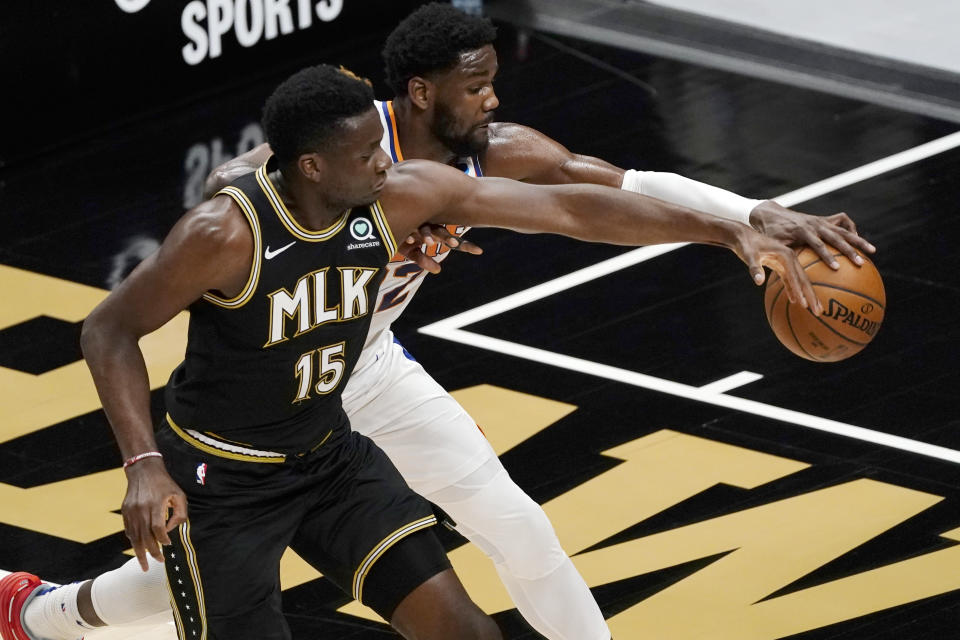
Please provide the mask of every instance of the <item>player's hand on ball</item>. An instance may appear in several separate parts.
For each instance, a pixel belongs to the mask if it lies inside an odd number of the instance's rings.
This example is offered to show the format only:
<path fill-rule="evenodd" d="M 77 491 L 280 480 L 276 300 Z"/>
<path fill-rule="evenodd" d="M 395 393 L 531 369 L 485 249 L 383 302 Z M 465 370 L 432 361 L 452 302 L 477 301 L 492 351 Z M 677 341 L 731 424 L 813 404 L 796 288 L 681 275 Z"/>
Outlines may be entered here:
<path fill-rule="evenodd" d="M 147 553 L 159 562 L 163 562 L 163 554 L 159 546 L 172 544 L 167 533 L 187 519 L 187 500 L 183 492 L 169 475 L 160 458 L 150 458 L 126 468 L 128 484 L 121 511 L 126 535 L 132 544 L 134 552 L 143 570 L 148 570 Z"/>
<path fill-rule="evenodd" d="M 747 265 L 756 285 L 764 284 L 766 277 L 763 267 L 768 267 L 777 273 L 784 281 L 787 295 L 790 302 L 801 305 L 817 315 L 823 314 L 822 306 L 817 298 L 810 280 L 798 261 L 795 251 L 782 243 L 745 227 L 738 247 L 734 249 L 743 262 Z"/>
<path fill-rule="evenodd" d="M 808 246 L 834 270 L 839 269 L 839 264 L 831 254 L 831 249 L 826 245 L 831 245 L 857 265 L 863 264 L 862 258 L 857 254 L 857 250 L 868 253 L 875 253 L 875 247 L 859 235 L 855 223 L 847 214 L 842 212 L 829 216 L 816 216 L 802 213 L 783 207 L 773 201 L 765 201 L 756 207 L 751 214 L 750 221 L 754 228 L 769 237 L 795 248 Z"/>

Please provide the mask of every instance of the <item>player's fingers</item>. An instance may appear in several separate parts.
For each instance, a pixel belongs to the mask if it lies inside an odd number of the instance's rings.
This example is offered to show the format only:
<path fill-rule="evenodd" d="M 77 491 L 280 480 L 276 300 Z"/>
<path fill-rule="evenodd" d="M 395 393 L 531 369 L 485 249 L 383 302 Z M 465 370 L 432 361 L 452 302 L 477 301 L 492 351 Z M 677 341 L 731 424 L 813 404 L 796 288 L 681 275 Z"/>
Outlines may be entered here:
<path fill-rule="evenodd" d="M 142 570 L 146 572 L 149 567 L 147 559 L 147 552 L 142 542 L 139 527 L 135 524 L 135 518 L 123 512 L 125 535 L 131 543 L 134 553 Z"/>
<path fill-rule="evenodd" d="M 433 234 L 433 226 L 429 224 L 425 224 L 420 227 L 418 231 L 423 241 L 428 244 L 436 244 L 437 242 Z"/>
<path fill-rule="evenodd" d="M 858 254 L 857 249 L 851 242 L 857 240 L 862 240 L 860 237 L 848 232 L 843 233 L 839 233 L 824 228 L 822 235 L 830 245 L 844 255 L 852 262 L 858 266 L 864 264 L 864 259 Z M 834 261 L 838 266 L 833 268 L 839 268 L 839 264 Z"/>
<path fill-rule="evenodd" d="M 837 270 L 840 266 L 833 254 L 831 247 L 826 244 L 821 237 L 812 231 L 809 231 L 806 235 L 805 242 L 821 259 L 826 264 L 832 269 Z"/>
<path fill-rule="evenodd" d="M 181 495 L 175 495 L 172 499 L 172 512 L 166 523 L 166 530 L 167 532 L 187 521 L 187 504 L 185 496 Z"/>
<path fill-rule="evenodd" d="M 159 562 L 163 562 L 163 556 L 159 542 L 153 532 L 152 526 L 148 534 L 144 539 L 144 546 L 147 553 Z"/>
<path fill-rule="evenodd" d="M 476 255 L 480 255 L 483 253 L 483 249 L 474 243 L 457 236 L 452 236 L 447 240 L 447 244 L 456 250 Z"/>
<path fill-rule="evenodd" d="M 857 233 L 857 228 L 855 222 L 844 212 L 840 212 L 826 217 L 826 219 L 829 223 L 847 230 L 854 233 Z"/>
<path fill-rule="evenodd" d="M 789 301 L 794 304 L 804 304 L 803 298 L 799 294 L 799 287 L 795 273 L 789 269 L 786 263 L 777 256 L 768 256 L 761 259 L 764 265 L 769 267 L 777 273 L 783 281 L 786 294 Z"/>
<path fill-rule="evenodd" d="M 441 270 L 441 265 L 435 260 L 418 249 L 415 251 L 410 253 L 407 257 L 414 262 L 420 267 L 430 273 L 439 273 Z"/>
<path fill-rule="evenodd" d="M 453 234 L 443 225 L 429 225 L 429 231 L 433 238 L 440 242 L 447 244 L 450 246 L 455 246 L 457 237 Z"/>
<path fill-rule="evenodd" d="M 171 544 L 166 525 L 169 509 L 172 505 L 172 496 L 170 496 L 155 509 L 152 515 L 151 528 L 152 537 L 162 546 Z M 160 561 L 162 562 L 162 551 Z"/>
<path fill-rule="evenodd" d="M 133 549 L 134 553 L 143 572 L 148 572 L 149 568 L 149 564 L 147 558 L 147 553 L 145 549 L 142 545 L 134 544 Z"/>
<path fill-rule="evenodd" d="M 861 251 L 868 253 L 875 253 L 877 248 L 864 238 L 854 232 L 847 231 L 847 230 L 838 228 L 836 232 L 839 235 L 850 245 Z"/>
<path fill-rule="evenodd" d="M 785 257 L 787 271 L 790 276 L 789 280 L 797 287 L 797 294 L 802 305 L 816 315 L 822 314 L 822 308 L 809 277 L 797 261 L 795 255 L 791 254 Z"/>
<path fill-rule="evenodd" d="M 747 265 L 752 278 L 756 285 L 761 285 L 764 283 L 766 276 L 764 269 L 759 262 L 750 261 L 752 262 Z"/>

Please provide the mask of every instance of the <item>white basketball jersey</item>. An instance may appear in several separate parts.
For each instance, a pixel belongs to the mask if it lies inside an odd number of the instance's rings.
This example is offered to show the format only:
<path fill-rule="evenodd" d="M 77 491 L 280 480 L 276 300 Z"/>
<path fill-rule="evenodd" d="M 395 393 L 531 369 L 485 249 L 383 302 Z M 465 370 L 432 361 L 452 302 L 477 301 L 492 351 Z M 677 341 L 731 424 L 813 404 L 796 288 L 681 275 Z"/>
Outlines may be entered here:
<path fill-rule="evenodd" d="M 386 267 L 386 274 L 380 288 L 366 343 L 357 368 L 362 368 L 370 359 L 375 357 L 375 349 L 369 348 L 377 344 L 389 330 L 394 320 L 399 317 L 423 282 L 427 273 L 414 262 L 396 255 Z M 396 163 L 404 159 L 399 143 L 392 104 L 390 101 L 374 101 L 384 128 L 381 147 Z M 483 176 L 477 155 L 458 159 L 457 166 L 469 176 L 478 177 Z M 424 245 L 421 249 L 439 263 L 449 255 L 451 249 L 444 245 Z M 449 224 L 448 229 L 452 234 L 459 236 L 466 232 L 469 228 Z M 406 238 L 396 238 L 397 242 L 404 242 Z"/>

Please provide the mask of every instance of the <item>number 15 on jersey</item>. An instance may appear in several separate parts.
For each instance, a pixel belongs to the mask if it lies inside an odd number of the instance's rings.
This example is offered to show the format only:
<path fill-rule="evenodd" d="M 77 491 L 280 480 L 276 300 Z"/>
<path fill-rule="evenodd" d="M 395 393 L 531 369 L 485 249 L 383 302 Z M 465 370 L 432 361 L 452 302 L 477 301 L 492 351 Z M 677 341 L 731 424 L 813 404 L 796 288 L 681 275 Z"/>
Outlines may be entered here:
<path fill-rule="evenodd" d="M 298 360 L 295 367 L 295 375 L 298 380 L 298 393 L 292 402 L 297 403 L 310 398 L 311 389 L 320 395 L 325 395 L 335 390 L 342 379 L 345 369 L 344 357 L 345 353 L 345 342 L 341 342 L 314 350 L 303 354 Z"/>

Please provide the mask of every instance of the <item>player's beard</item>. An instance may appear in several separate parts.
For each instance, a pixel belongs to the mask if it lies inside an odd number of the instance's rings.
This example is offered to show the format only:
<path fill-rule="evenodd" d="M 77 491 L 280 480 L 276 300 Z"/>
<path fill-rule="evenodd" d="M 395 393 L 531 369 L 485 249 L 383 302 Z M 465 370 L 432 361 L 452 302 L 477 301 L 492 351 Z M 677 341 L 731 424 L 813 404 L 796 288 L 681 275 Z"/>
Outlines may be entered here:
<path fill-rule="evenodd" d="M 475 155 L 485 150 L 489 143 L 488 128 L 479 128 L 472 125 L 464 131 L 462 127 L 459 127 L 452 111 L 443 102 L 438 102 L 435 107 L 432 131 L 433 135 L 455 154 L 460 157 Z M 483 124 L 487 124 L 493 120 L 493 112 L 489 112 L 488 120 Z"/>

